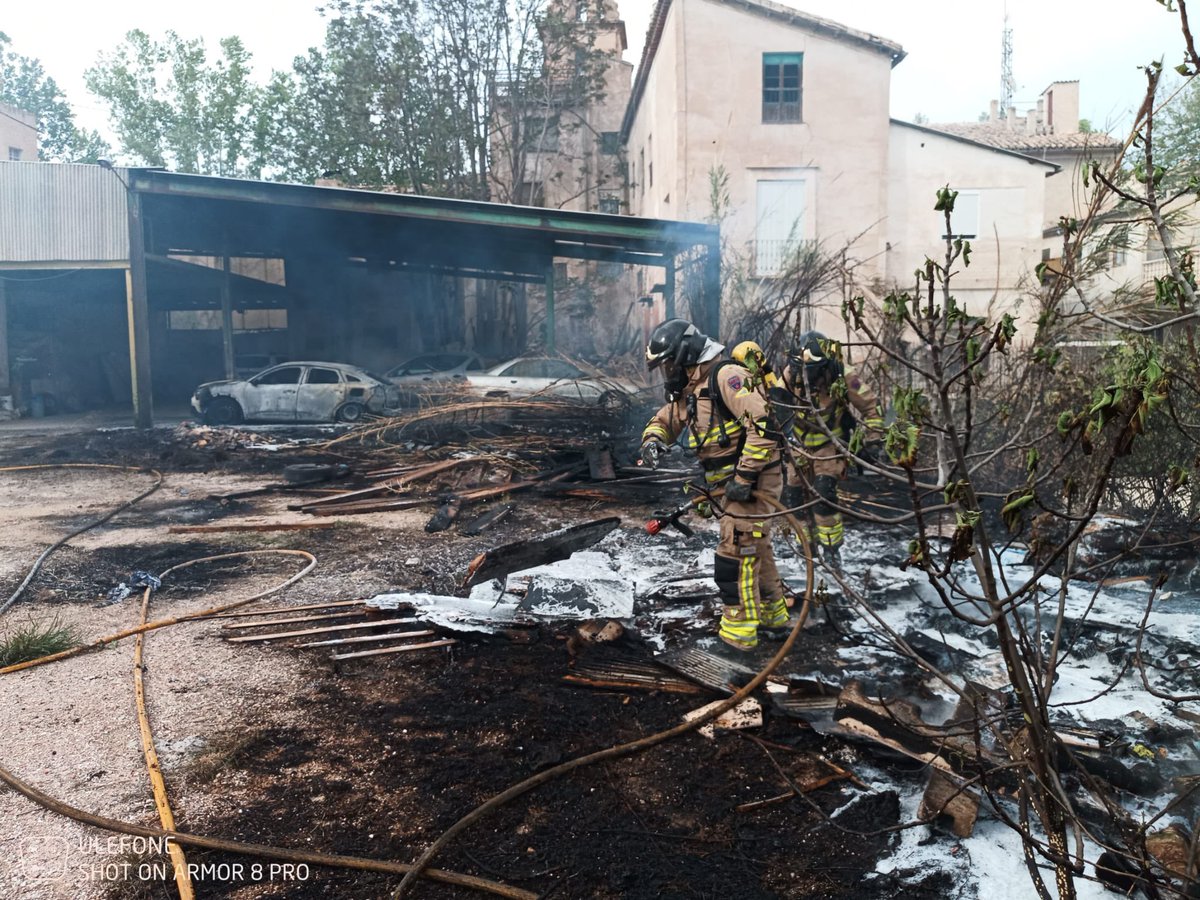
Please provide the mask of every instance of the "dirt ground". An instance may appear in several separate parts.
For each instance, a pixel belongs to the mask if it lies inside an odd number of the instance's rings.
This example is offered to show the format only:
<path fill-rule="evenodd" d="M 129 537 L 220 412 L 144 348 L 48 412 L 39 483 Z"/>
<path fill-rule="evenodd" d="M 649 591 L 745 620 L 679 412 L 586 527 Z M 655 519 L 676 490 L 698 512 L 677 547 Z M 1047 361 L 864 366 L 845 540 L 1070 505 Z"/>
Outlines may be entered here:
<path fill-rule="evenodd" d="M 224 642 L 217 621 L 170 626 L 148 635 L 146 647 L 148 708 L 180 830 L 225 838 L 407 862 L 474 805 L 526 776 L 564 760 L 668 727 L 713 696 L 591 690 L 567 684 L 569 624 L 543 626 L 517 641 L 498 636 L 464 639 L 451 648 L 332 664 L 314 651 Z M 634 757 L 578 771 L 520 798 L 455 840 L 436 865 L 507 882 L 546 896 L 583 898 L 720 897 L 856 898 L 945 896 L 941 875 L 867 877 L 894 837 L 878 829 L 898 819 L 895 793 L 854 789 L 837 779 L 798 799 L 739 813 L 737 806 L 787 791 L 780 769 L 802 786 L 821 777 L 818 753 L 853 768 L 854 752 L 792 720 L 770 714 L 756 738 L 720 733 L 714 741 L 691 734 Z M 279 607 L 361 598 L 388 591 L 448 592 L 480 549 L 603 514 L 627 515 L 623 528 L 638 530 L 655 502 L 625 508 L 584 500 L 523 500 L 507 523 L 481 537 L 424 533 L 430 509 L 346 517 L 327 528 L 282 533 L 167 534 L 167 525 L 267 518 L 300 521 L 281 494 L 224 504 L 208 497 L 277 480 L 284 464 L 326 458 L 311 450 L 264 451 L 202 445 L 166 431 L 0 437 L 0 466 L 94 463 L 156 467 L 165 475 L 161 490 L 51 556 L 22 599 L 0 621 L 0 634 L 29 621 L 60 620 L 90 640 L 136 623 L 139 595 L 104 605 L 107 591 L 137 570 L 156 572 L 197 557 L 254 549 L 303 548 L 319 559 L 315 572 L 262 605 Z M 0 679 L 0 764 L 63 802 L 104 816 L 158 825 L 140 746 L 132 686 L 132 641 Z M 129 840 L 77 825 L 7 790 L 0 793 L 0 898 L 175 897 L 173 885 L 155 876 L 162 858 Z M 0 593 L 6 599 L 47 545 L 151 485 L 148 474 L 85 468 L 0 472 Z M 398 883 L 395 877 L 337 870 L 240 872 L 255 860 L 192 851 L 188 861 L 211 867 L 196 883 L 199 898 L 382 898 Z M 298 572 L 297 558 L 263 557 L 212 562 L 180 573 L 153 596 L 151 618 L 173 616 L 248 597 Z M 421 897 L 467 896 L 474 893 L 425 882 Z"/>

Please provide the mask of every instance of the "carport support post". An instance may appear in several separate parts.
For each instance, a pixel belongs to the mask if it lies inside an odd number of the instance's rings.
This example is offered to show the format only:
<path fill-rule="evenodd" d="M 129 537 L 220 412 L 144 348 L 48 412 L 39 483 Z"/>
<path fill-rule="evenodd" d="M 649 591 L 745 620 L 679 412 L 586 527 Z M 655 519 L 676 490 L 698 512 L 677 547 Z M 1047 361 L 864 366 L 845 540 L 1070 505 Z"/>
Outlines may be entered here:
<path fill-rule="evenodd" d="M 223 273 L 220 292 L 222 319 L 222 335 L 224 359 L 225 377 L 231 380 L 236 379 L 236 373 L 233 334 L 231 270 L 231 262 L 227 250 L 223 256 Z"/>
<path fill-rule="evenodd" d="M 676 317 L 675 304 L 676 282 L 676 263 L 674 253 L 666 253 L 664 257 L 664 269 L 665 273 L 664 284 L 664 303 L 665 319 L 672 319 Z"/>
<path fill-rule="evenodd" d="M 7 306 L 6 283 L 0 278 L 0 398 L 11 395 L 11 389 L 7 327 Z"/>
<path fill-rule="evenodd" d="M 127 303 L 134 423 L 137 428 L 150 428 L 153 424 L 150 349 L 150 327 L 148 307 L 143 214 L 140 192 L 131 189 L 126 191 L 128 211 L 129 245 L 129 267 L 126 273 Z"/>
<path fill-rule="evenodd" d="M 553 261 L 547 267 L 545 279 L 545 305 L 546 309 L 545 328 L 545 341 L 546 353 L 550 355 L 555 354 L 555 279 Z"/>

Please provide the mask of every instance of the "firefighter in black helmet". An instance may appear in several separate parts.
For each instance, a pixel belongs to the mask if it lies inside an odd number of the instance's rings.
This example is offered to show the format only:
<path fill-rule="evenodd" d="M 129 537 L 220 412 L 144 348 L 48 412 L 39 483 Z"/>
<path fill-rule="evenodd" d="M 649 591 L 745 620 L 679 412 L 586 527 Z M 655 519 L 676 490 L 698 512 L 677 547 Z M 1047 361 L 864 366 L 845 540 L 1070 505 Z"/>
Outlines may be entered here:
<path fill-rule="evenodd" d="M 883 422 L 873 392 L 851 368 L 842 363 L 840 345 L 819 332 L 809 331 L 799 336 L 788 355 L 788 365 L 784 373 L 784 383 L 793 401 L 790 433 L 796 452 L 796 471 L 789 471 L 784 503 L 790 507 L 801 506 L 812 496 L 819 501 L 813 509 L 812 536 L 830 566 L 841 569 L 840 550 L 844 535 L 843 515 L 837 508 L 837 484 L 846 474 L 849 442 L 854 428 L 863 427 L 867 442 L 882 440 Z"/>
<path fill-rule="evenodd" d="M 753 389 L 751 372 L 732 360 L 720 360 L 724 348 L 683 319 L 669 319 L 652 330 L 647 347 L 647 367 L 663 371 L 667 402 L 648 423 L 642 435 L 641 454 L 644 464 L 655 467 L 662 452 L 687 429 L 687 444 L 701 461 L 707 484 L 726 486 L 713 574 L 724 605 L 718 637 L 740 651 L 756 647 L 760 634 L 773 638 L 786 636 L 789 614 L 773 553 L 770 536 L 770 504 L 754 496 L 756 491 L 778 499 L 783 482 L 778 441 L 768 434 L 768 406 L 762 395 Z"/>

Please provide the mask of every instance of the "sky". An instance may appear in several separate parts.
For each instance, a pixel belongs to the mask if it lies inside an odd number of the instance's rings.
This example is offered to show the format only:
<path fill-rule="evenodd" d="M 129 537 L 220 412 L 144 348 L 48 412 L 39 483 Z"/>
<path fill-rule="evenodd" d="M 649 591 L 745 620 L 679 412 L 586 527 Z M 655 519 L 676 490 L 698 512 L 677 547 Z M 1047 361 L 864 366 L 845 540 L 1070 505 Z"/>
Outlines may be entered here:
<path fill-rule="evenodd" d="M 1034 105 L 1042 90 L 1056 79 L 1081 81 L 1081 115 L 1096 127 L 1118 129 L 1128 122 L 1130 109 L 1139 105 L 1145 81 L 1137 67 L 1160 57 L 1171 67 L 1182 60 L 1177 18 L 1153 0 L 792 0 L 787 5 L 900 43 L 909 54 L 893 71 L 891 111 L 894 117 L 911 121 L 919 113 L 931 122 L 974 121 L 1000 93 L 1001 47 L 1006 11 L 1013 34 L 1013 63 L 1018 111 Z M 206 0 L 201 4 L 140 0 L 65 0 L 25 3 L 9 0 L 0 7 L 0 30 L 10 37 L 14 52 L 37 58 L 65 92 L 81 124 L 108 133 L 106 108 L 86 92 L 82 75 L 102 51 L 111 51 L 127 31 L 138 27 L 156 38 L 173 29 L 183 37 L 202 37 L 215 55 L 218 39 L 236 33 L 252 53 L 257 77 L 264 82 L 271 69 L 290 68 L 291 60 L 322 41 L 325 24 L 314 0 Z M 616 0 L 626 23 L 630 46 L 625 58 L 638 62 L 654 0 Z"/>

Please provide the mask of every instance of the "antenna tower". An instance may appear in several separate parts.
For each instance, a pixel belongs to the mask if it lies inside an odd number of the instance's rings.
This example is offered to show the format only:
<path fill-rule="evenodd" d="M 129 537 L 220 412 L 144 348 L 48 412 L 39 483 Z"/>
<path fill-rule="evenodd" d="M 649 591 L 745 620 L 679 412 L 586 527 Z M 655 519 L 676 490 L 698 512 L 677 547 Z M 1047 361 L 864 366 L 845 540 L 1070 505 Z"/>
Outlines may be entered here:
<path fill-rule="evenodd" d="M 1002 79 L 1000 97 L 1000 116 L 1007 116 L 1007 111 L 1013 104 L 1013 99 L 1015 88 L 1012 65 L 1012 30 L 1009 24 L 1006 6 L 1005 8 L 1004 23 L 1002 42 Z"/>

